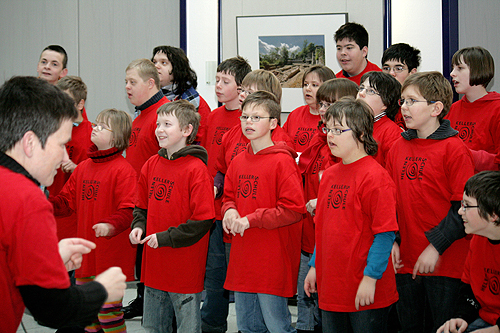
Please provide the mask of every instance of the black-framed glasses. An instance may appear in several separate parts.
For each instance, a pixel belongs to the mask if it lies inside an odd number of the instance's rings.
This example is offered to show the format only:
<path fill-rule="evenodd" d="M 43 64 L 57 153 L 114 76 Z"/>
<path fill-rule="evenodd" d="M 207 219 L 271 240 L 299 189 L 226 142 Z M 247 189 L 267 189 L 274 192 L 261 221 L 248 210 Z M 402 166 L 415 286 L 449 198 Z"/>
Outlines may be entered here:
<path fill-rule="evenodd" d="M 382 67 L 382 71 L 386 73 L 390 73 L 392 69 L 395 73 L 402 73 L 405 69 L 406 71 L 407 67 L 399 65 L 392 67 L 388 66 L 384 66 Z"/>
<path fill-rule="evenodd" d="M 480 206 L 475 205 L 477 206 L 466 205 L 464 201 L 465 200 L 461 200 L 461 207 L 465 213 L 467 209 L 472 208 L 477 208 Z"/>
<path fill-rule="evenodd" d="M 242 122 L 246 122 L 249 118 L 251 121 L 252 122 L 258 122 L 262 119 L 273 119 L 276 117 L 270 117 L 252 116 L 242 115 L 239 117 Z"/>
<path fill-rule="evenodd" d="M 401 106 L 402 106 L 406 103 L 407 106 L 411 106 L 415 103 L 418 102 L 425 102 L 431 104 L 436 103 L 436 101 L 431 101 L 423 100 L 423 101 L 412 99 L 413 98 L 405 99 L 402 98 L 398 100 L 398 105 Z"/>
<path fill-rule="evenodd" d="M 334 103 L 323 102 L 319 102 L 318 104 L 320 108 L 327 109 Z"/>
<path fill-rule="evenodd" d="M 374 89 L 370 87 L 365 87 L 362 85 L 360 85 L 357 89 L 357 90 L 360 94 L 363 90 L 365 90 L 367 95 L 379 95 L 379 93 Z"/>
<path fill-rule="evenodd" d="M 103 130 L 103 129 L 107 130 L 111 132 L 113 132 L 113 130 L 107 128 L 102 125 L 93 123 L 91 123 L 92 128 L 94 129 L 94 128 L 98 130 L 96 131 L 100 131 L 99 132 Z"/>
<path fill-rule="evenodd" d="M 351 131 L 351 129 L 347 129 L 331 128 L 333 129 L 327 128 L 326 126 L 322 128 L 323 133 L 325 134 L 332 133 L 334 135 L 340 135 L 345 132 L 350 131 Z"/>

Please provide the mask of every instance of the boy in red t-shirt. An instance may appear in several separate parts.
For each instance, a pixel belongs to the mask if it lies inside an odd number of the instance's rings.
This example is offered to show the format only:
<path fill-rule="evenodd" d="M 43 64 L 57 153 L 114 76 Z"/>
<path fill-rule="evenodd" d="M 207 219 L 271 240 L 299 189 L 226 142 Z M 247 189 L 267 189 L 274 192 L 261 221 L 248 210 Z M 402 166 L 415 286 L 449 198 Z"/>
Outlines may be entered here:
<path fill-rule="evenodd" d="M 316 258 L 311 261 L 312 266 L 305 281 L 304 288 L 307 294 L 316 291 L 316 276 L 319 302 L 322 313 L 323 332 L 387 332 L 387 318 L 390 308 L 398 299 L 393 268 L 389 261 L 392 245 L 398 228 L 396 218 L 396 191 L 394 183 L 385 169 L 372 156 L 377 152 L 377 144 L 372 135 L 373 127 L 373 120 L 369 106 L 362 101 L 347 97 L 334 103 L 325 114 L 328 145 L 332 154 L 343 160 L 329 168 L 323 173 L 319 189 L 315 220 Z"/>
<path fill-rule="evenodd" d="M 481 47 L 469 47 L 457 51 L 452 58 L 453 69 L 450 75 L 457 93 L 464 94 L 463 98 L 452 105 L 449 113 L 445 118 L 450 120 L 452 128 L 457 130 L 460 137 L 473 154 L 476 172 L 487 170 L 498 170 L 500 166 L 500 95 L 496 92 L 489 92 L 485 89 L 494 76 L 494 59 L 488 51 Z"/>
<path fill-rule="evenodd" d="M 458 215 L 464 184 L 473 174 L 474 168 L 471 154 L 444 117 L 452 104 L 452 90 L 450 84 L 440 72 L 421 72 L 412 75 L 406 79 L 403 85 L 400 103 L 402 114 L 408 129 L 390 150 L 386 159 L 386 167 L 395 183 L 397 190 L 397 209 L 400 234 L 400 244 L 394 242 L 393 253 L 393 263 L 397 272 L 396 279 L 400 299 L 397 308 L 403 331 L 434 331 L 453 315 L 457 297 L 456 291 L 459 285 L 470 241 L 464 239 L 463 226 Z M 432 323 L 425 323 L 430 327 L 424 327 L 425 312 L 432 314 Z"/>
<path fill-rule="evenodd" d="M 298 107 L 289 114 L 287 120 L 283 126 L 283 128 L 288 134 L 293 141 L 296 152 L 301 153 L 308 147 L 313 137 L 317 130 L 318 123 L 321 119 L 319 112 L 319 106 L 316 97 L 316 93 L 320 86 L 326 81 L 335 78 L 335 75 L 331 69 L 325 66 L 319 65 L 314 65 L 304 72 L 302 80 L 302 91 L 306 105 Z"/>
<path fill-rule="evenodd" d="M 217 173 L 215 165 L 221 146 L 223 135 L 233 127 L 240 123 L 239 115 L 241 115 L 239 98 L 242 81 L 251 70 L 251 65 L 243 58 L 239 56 L 227 59 L 220 63 L 217 69 L 215 91 L 219 102 L 225 104 L 209 113 L 206 136 L 201 145 L 207 149 L 208 157 L 207 167 L 213 179 Z M 205 276 L 205 296 L 201 310 L 202 326 L 202 332 L 215 333 L 227 330 L 227 318 L 229 310 L 229 292 L 223 288 L 226 275 L 230 243 L 224 242 L 223 237 L 221 209 L 222 204 L 221 191 L 214 201 L 216 218 L 213 228 L 211 229 L 209 243 Z M 218 187 L 214 186 L 214 190 L 217 196 Z M 219 184 L 221 190 L 223 185 Z"/>
<path fill-rule="evenodd" d="M 368 104 L 373 112 L 374 122 L 373 135 L 378 144 L 378 151 L 374 157 L 381 165 L 385 167 L 387 154 L 394 142 L 401 138 L 402 129 L 393 122 L 395 114 L 399 111 L 398 101 L 401 94 L 401 84 L 394 78 L 390 75 L 385 73 L 371 71 L 363 75 L 361 79 L 361 84 L 358 89 L 358 93 L 357 98 L 362 100 Z"/>
<path fill-rule="evenodd" d="M 233 234 L 229 265 L 225 285 L 226 289 L 235 291 L 235 301 L 238 329 L 243 332 L 297 332 L 291 325 L 291 317 L 288 307 L 288 298 L 295 294 L 300 257 L 301 219 L 305 209 L 300 176 L 294 159 L 297 154 L 283 142 L 272 142 L 271 130 L 276 128 L 281 112 L 279 102 L 273 94 L 261 90 L 249 95 L 242 104 L 241 129 L 250 143 L 245 151 L 235 157 L 227 170 L 222 210 L 224 214 L 223 225 L 225 232 Z"/>
<path fill-rule="evenodd" d="M 200 306 L 209 239 L 209 233 L 215 215 L 213 201 L 213 187 L 212 180 L 206 166 L 207 157 L 206 150 L 198 145 L 191 145 L 196 136 L 200 117 L 194 106 L 185 100 L 178 100 L 162 106 L 158 109 L 156 136 L 161 147 L 160 151 L 146 162 L 142 169 L 138 184 L 136 204 L 130 237 L 132 244 L 145 244 L 141 281 L 145 284 L 143 325 L 146 330 L 170 331 L 174 314 L 177 322 L 177 332 L 182 333 L 201 332 L 201 321 Z"/>
<path fill-rule="evenodd" d="M 87 95 L 87 87 L 80 77 L 74 76 L 65 76 L 57 82 L 56 86 L 69 95 L 75 102 L 75 106 L 78 112 L 78 117 L 73 123 L 71 140 L 66 145 L 66 149 L 69 157 L 69 161 L 61 166 L 57 171 L 53 184 L 46 189 L 49 191 L 49 198 L 57 196 L 67 181 L 78 164 L 88 158 L 87 151 L 92 144 L 90 139 L 92 130 L 91 123 L 82 116 L 82 112 L 84 108 Z M 58 238 L 60 239 L 76 236 L 77 229 L 76 222 L 76 216 L 73 212 L 70 216 L 56 217 Z"/>
<path fill-rule="evenodd" d="M 459 300 L 455 314 L 455 319 L 451 319 L 438 329 L 437 333 L 464 332 L 467 328 L 467 332 L 500 332 L 500 300 L 498 296 L 498 282 L 500 278 L 500 263 L 498 259 L 500 255 L 500 172 L 496 171 L 485 171 L 471 177 L 466 183 L 461 207 L 459 211 L 467 234 L 473 234 L 462 280 Z"/>

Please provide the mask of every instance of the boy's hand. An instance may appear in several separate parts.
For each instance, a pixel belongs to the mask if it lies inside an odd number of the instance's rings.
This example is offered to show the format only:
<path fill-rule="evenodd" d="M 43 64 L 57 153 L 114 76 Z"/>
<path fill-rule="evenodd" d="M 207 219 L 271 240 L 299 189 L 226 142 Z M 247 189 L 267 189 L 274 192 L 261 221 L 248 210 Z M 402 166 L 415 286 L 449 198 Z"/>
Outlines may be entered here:
<path fill-rule="evenodd" d="M 66 163 L 61 165 L 61 168 L 63 172 L 68 173 L 72 173 L 77 166 L 77 165 L 70 160 Z"/>
<path fill-rule="evenodd" d="M 435 266 L 439 258 L 439 253 L 432 244 L 429 244 L 419 257 L 414 267 L 412 276 L 415 280 L 417 272 L 421 274 L 426 274 L 434 272 Z"/>
<path fill-rule="evenodd" d="M 92 249 L 95 249 L 96 244 L 90 241 L 80 238 L 67 238 L 60 241 L 58 245 L 60 255 L 68 271 L 78 269 L 81 265 L 83 259 L 82 255 L 91 252 Z"/>
<path fill-rule="evenodd" d="M 360 306 L 367 306 L 374 303 L 374 298 L 376 283 L 377 280 L 367 276 L 363 276 L 363 278 L 360 283 L 357 292 L 355 300 L 355 305 L 357 311 Z"/>
<path fill-rule="evenodd" d="M 311 216 L 313 216 L 315 215 L 314 212 L 316 208 L 317 203 L 317 199 L 312 199 L 306 204 L 306 208 L 308 212 L 309 212 Z"/>
<path fill-rule="evenodd" d="M 449 333 L 453 332 L 454 333 L 460 333 L 465 331 L 468 325 L 468 323 L 464 320 L 460 318 L 454 318 L 445 322 L 441 327 L 440 326 L 436 332 L 437 333 Z M 480 332 L 478 331 L 473 331 L 476 332 Z"/>
<path fill-rule="evenodd" d="M 217 195 L 217 193 L 218 191 L 216 186 L 214 186 L 214 199 Z"/>
<path fill-rule="evenodd" d="M 148 243 L 146 244 L 152 248 L 158 248 L 158 242 L 156 234 L 157 233 L 153 234 L 152 234 L 144 238 L 141 242 L 141 244 Z"/>
<path fill-rule="evenodd" d="M 391 253 L 391 256 L 395 274 L 397 274 L 397 270 L 405 266 L 402 264 L 402 260 L 400 258 L 400 251 L 399 246 L 397 242 L 394 242 L 393 245 Z"/>
<path fill-rule="evenodd" d="M 141 228 L 134 228 L 129 235 L 129 237 L 131 244 L 137 244 L 141 243 L 141 239 L 143 232 Z"/>
<path fill-rule="evenodd" d="M 237 210 L 235 209 L 229 209 L 225 212 L 223 220 L 223 230 L 228 234 L 230 233 L 232 224 L 234 220 L 240 218 L 240 216 Z"/>
<path fill-rule="evenodd" d="M 104 237 L 109 236 L 113 233 L 114 229 L 114 228 L 111 224 L 107 223 L 97 223 L 91 228 L 94 230 L 95 230 L 96 237 Z"/>
<path fill-rule="evenodd" d="M 231 229 L 231 234 L 234 236 L 239 233 L 243 238 L 244 232 L 244 231 L 250 227 L 248 218 L 246 217 L 242 217 L 244 218 L 238 218 L 234 220 L 233 219 L 233 223 L 230 229 Z"/>
<path fill-rule="evenodd" d="M 107 302 L 118 301 L 123 298 L 126 287 L 126 276 L 122 272 L 121 267 L 111 267 L 96 277 L 95 280 L 103 285 L 106 290 L 108 294 Z"/>
<path fill-rule="evenodd" d="M 316 275 L 316 271 L 315 267 L 310 267 L 309 271 L 305 279 L 304 284 L 304 290 L 307 296 L 310 298 L 312 293 L 317 293 L 317 287 L 316 283 L 317 283 Z"/>

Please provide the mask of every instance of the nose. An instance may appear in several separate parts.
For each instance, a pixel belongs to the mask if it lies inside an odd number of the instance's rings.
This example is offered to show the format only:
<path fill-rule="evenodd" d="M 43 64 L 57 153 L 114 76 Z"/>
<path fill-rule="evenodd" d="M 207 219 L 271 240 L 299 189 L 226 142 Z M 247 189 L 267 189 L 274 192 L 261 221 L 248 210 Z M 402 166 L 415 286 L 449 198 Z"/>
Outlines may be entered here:
<path fill-rule="evenodd" d="M 389 74 L 393 76 L 394 78 L 396 75 L 396 73 L 394 68 L 391 68 L 389 72 Z"/>
<path fill-rule="evenodd" d="M 453 77 L 455 77 L 456 76 L 455 71 L 455 69 L 454 69 L 450 72 L 450 76 Z"/>
<path fill-rule="evenodd" d="M 364 88 L 363 90 L 359 90 L 357 96 L 357 98 L 365 98 L 366 96 L 366 91 Z"/>

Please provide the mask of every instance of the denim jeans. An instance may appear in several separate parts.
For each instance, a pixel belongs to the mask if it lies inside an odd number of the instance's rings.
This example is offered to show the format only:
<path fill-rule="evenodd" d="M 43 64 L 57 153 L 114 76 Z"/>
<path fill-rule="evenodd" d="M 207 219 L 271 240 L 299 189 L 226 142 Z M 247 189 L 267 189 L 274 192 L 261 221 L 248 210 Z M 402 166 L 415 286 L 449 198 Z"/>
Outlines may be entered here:
<path fill-rule="evenodd" d="M 487 328 L 492 326 L 494 326 L 486 322 L 482 319 L 481 318 L 477 318 L 476 320 L 469 324 L 465 332 L 466 333 L 475 331 L 483 328 Z"/>
<path fill-rule="evenodd" d="M 205 288 L 205 298 L 201 310 L 202 329 L 204 332 L 217 333 L 222 333 L 227 331 L 227 319 L 229 308 L 229 291 L 223 288 L 226 276 L 227 267 L 229 259 L 230 244 L 223 243 L 223 234 L 222 221 L 216 220 L 210 234 L 204 286 Z"/>
<path fill-rule="evenodd" d="M 235 292 L 235 305 L 238 330 L 243 333 L 264 333 L 268 332 L 275 333 L 297 333 L 291 324 L 291 315 L 288 306 L 288 298 L 273 295 L 256 293 Z"/>
<path fill-rule="evenodd" d="M 323 333 L 346 333 L 351 332 L 358 333 L 383 333 L 387 332 L 387 323 L 390 306 L 383 308 L 366 310 L 355 312 L 334 312 L 322 310 Z"/>
<path fill-rule="evenodd" d="M 426 331 L 435 332 L 441 325 L 454 316 L 455 308 L 458 298 L 458 292 L 460 285 L 460 280 L 452 278 L 439 276 L 417 276 L 414 281 L 411 274 L 396 274 L 396 282 L 399 299 L 397 306 L 398 315 L 402 328 L 402 332 L 422 332 Z M 431 319 L 429 324 L 427 319 Z"/>
<path fill-rule="evenodd" d="M 308 272 L 309 272 L 309 262 L 312 254 L 306 255 L 301 252 L 301 258 L 298 279 L 297 306 L 297 312 L 298 310 L 296 328 L 297 329 L 308 331 L 314 331 L 314 326 L 320 326 L 321 322 L 316 294 L 316 299 L 312 297 L 308 297 L 305 293 L 304 288 L 304 282 Z"/>
<path fill-rule="evenodd" d="M 147 332 L 164 333 L 172 333 L 172 321 L 175 313 L 177 324 L 177 333 L 201 333 L 201 318 L 200 313 L 201 293 L 191 294 L 183 294 L 168 292 L 152 288 L 146 286 L 145 290 L 143 323 L 143 327 Z"/>

